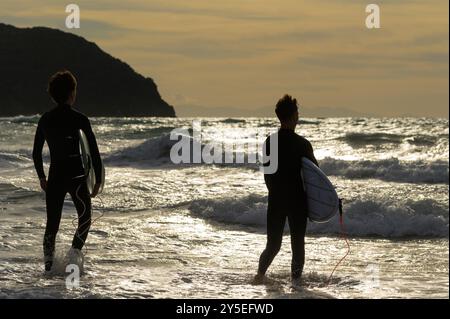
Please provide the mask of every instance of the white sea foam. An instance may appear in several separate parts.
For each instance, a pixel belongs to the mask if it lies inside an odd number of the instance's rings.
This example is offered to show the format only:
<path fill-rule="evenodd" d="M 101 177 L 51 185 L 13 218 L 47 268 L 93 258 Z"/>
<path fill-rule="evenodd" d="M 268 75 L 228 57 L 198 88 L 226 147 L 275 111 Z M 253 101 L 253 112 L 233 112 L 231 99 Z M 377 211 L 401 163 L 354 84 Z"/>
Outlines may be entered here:
<path fill-rule="evenodd" d="M 448 162 L 441 160 L 437 160 L 429 162 L 421 160 L 415 161 L 402 161 L 396 158 L 392 158 L 380 160 L 342 160 L 328 157 L 319 161 L 321 169 L 328 175 L 341 176 L 352 179 L 374 178 L 389 181 L 416 183 L 449 183 L 449 166 Z M 151 138 L 140 144 L 122 149 L 113 153 L 106 157 L 105 162 L 110 165 L 136 165 L 157 166 L 163 164 L 170 164 L 170 151 L 173 145 L 178 142 L 175 140 L 170 140 L 170 134 L 164 134 L 158 137 Z M 237 166 L 256 169 L 258 165 L 250 163 L 251 164 L 231 164 Z M 245 156 L 253 156 L 253 154 L 246 153 Z M 188 137 L 192 141 L 192 137 Z"/>
<path fill-rule="evenodd" d="M 172 147 L 178 141 L 170 139 L 170 134 L 164 134 L 158 137 L 151 138 L 138 145 L 124 148 L 109 155 L 105 158 L 105 163 L 113 165 L 117 164 L 120 165 L 132 165 L 137 164 L 158 165 L 170 162 L 170 151 Z"/>
<path fill-rule="evenodd" d="M 23 154 L 14 153 L 0 152 L 0 167 L 3 168 L 7 168 L 20 166 L 27 165 L 31 164 L 31 159 L 29 155 L 27 157 L 27 154 L 23 155 Z"/>
<path fill-rule="evenodd" d="M 345 227 L 348 234 L 352 236 L 378 236 L 388 238 L 411 237 L 439 237 L 444 238 L 449 236 L 448 208 L 443 207 L 432 200 L 428 199 L 414 201 L 410 199 L 398 202 L 376 199 L 368 199 L 366 200 L 357 200 L 344 204 L 344 213 Z M 191 203 L 189 209 L 193 215 L 207 220 L 229 224 L 265 228 L 266 222 L 267 197 L 258 195 L 251 195 L 243 198 L 225 198 L 213 200 L 198 200 Z M 340 232 L 338 216 L 335 216 L 330 222 L 321 224 L 309 223 L 308 230 L 309 234 L 336 234 Z"/>
<path fill-rule="evenodd" d="M 392 158 L 374 161 L 368 160 L 363 160 L 347 161 L 330 158 L 320 159 L 320 168 L 328 175 L 342 176 L 350 179 L 373 178 L 390 181 L 417 183 L 449 183 L 449 163 L 441 160 L 430 162 L 420 161 L 401 161 L 396 158 Z"/>
<path fill-rule="evenodd" d="M 141 166 L 150 166 L 148 167 L 158 166 L 164 164 L 172 164 L 170 153 L 173 146 L 180 141 L 178 140 L 170 140 L 170 134 L 164 134 L 160 136 L 151 138 L 137 145 L 121 149 L 109 155 L 105 158 L 105 162 L 111 165 L 126 166 L 132 166 L 136 165 Z M 194 142 L 199 143 L 201 151 L 206 146 L 199 141 L 194 140 L 191 136 L 182 135 L 182 137 L 185 141 L 189 141 L 191 146 Z M 222 165 L 239 165 L 243 167 L 249 167 L 255 168 L 259 167 L 255 163 L 243 164 L 229 163 L 231 164 L 219 164 Z M 242 155 L 247 157 L 251 155 L 255 158 L 259 158 L 256 155 L 247 153 L 242 154 L 240 151 L 234 151 L 234 156 Z M 193 152 L 191 147 L 189 159 L 189 163 L 193 163 Z"/>
<path fill-rule="evenodd" d="M 268 275 L 276 280 L 272 286 L 250 286 L 259 255 L 263 249 L 267 207 L 264 182 L 260 173 L 249 170 L 198 166 L 181 169 L 179 165 L 170 165 L 169 152 L 172 143 L 166 134 L 155 138 L 173 127 L 190 127 L 192 119 L 146 118 L 95 118 L 91 120 L 106 165 L 107 183 L 101 202 L 93 202 L 94 209 L 100 208 L 107 215 L 93 225 L 87 243 L 86 269 L 79 289 L 69 290 L 65 286 L 66 268 L 54 267 L 58 274 L 49 278 L 43 277 L 42 238 L 45 228 L 45 200 L 32 166 L 31 151 L 38 117 L 0 120 L 0 172 L 1 253 L 0 276 L 0 298 L 272 298 L 304 298 L 303 294 L 289 292 L 290 245 L 283 245 Z M 317 123 L 301 123 L 297 132 L 310 139 L 318 155 L 331 157 L 320 162 L 327 174 L 343 177 L 336 179 L 340 195 L 350 199 L 344 203 L 344 224 L 351 237 L 351 253 L 338 269 L 334 278 L 341 279 L 327 286 L 329 273 L 345 252 L 346 247 L 333 236 L 307 239 L 305 278 L 308 286 L 341 298 L 448 298 L 448 146 L 448 120 L 424 119 L 317 119 Z M 205 126 L 219 130 L 237 127 L 276 127 L 277 119 L 255 119 L 237 120 L 204 119 Z M 400 136 L 401 141 L 377 143 L 377 136 L 370 136 L 356 148 L 338 138 L 352 131 L 371 133 L 388 132 Z M 70 245 L 75 231 L 71 223 L 76 214 L 68 195 L 56 247 Z M 365 289 L 366 265 L 379 264 L 382 289 Z M 309 224 L 309 234 L 337 234 L 339 230 L 338 220 L 324 224 Z M 337 161 L 337 157 L 365 159 L 369 161 Z M 185 210 L 179 203 L 191 203 L 189 216 Z M 381 181 L 411 181 L 400 184 Z M 204 225 L 205 220 L 213 221 L 214 226 Z M 150 139 L 134 147 L 140 139 Z M 380 136 L 385 140 L 396 136 Z M 62 256 L 56 260 L 64 265 Z M 395 159 L 383 162 L 387 156 Z M 309 274 L 316 271 L 320 277 Z M 343 284 L 347 280 L 356 284 Z"/>

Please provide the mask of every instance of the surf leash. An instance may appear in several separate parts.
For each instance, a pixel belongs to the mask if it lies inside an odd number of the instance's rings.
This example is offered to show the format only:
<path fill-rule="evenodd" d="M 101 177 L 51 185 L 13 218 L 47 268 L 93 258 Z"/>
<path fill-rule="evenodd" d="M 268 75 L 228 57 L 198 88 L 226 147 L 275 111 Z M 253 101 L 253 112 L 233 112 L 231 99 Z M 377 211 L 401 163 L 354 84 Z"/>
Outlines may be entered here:
<path fill-rule="evenodd" d="M 342 199 L 339 199 L 339 218 L 340 230 L 340 234 L 341 238 L 345 241 L 347 247 L 347 251 L 345 255 L 341 258 L 332 271 L 329 277 L 327 286 L 328 285 L 330 284 L 334 273 L 338 267 L 342 262 L 349 254 L 350 252 L 350 247 L 345 230 L 343 219 L 343 214 Z"/>
<path fill-rule="evenodd" d="M 76 226 L 75 222 L 79 221 L 84 215 L 86 212 L 86 205 L 82 199 L 79 195 L 79 189 L 81 188 L 82 184 L 80 184 L 77 189 L 76 194 L 77 199 L 83 204 L 83 213 L 72 220 L 72 225 L 77 228 L 76 229 L 76 236 L 84 243 L 83 247 L 85 251 L 84 256 L 86 256 L 88 251 L 87 246 L 85 242 L 81 237 L 86 231 L 90 230 L 90 229 L 99 219 L 103 217 L 104 213 L 100 210 L 98 210 L 100 214 L 98 217 L 93 220 L 92 219 L 94 212 L 95 211 L 92 204 L 92 197 L 91 200 L 91 214 L 92 214 L 91 218 L 80 225 Z M 82 227 L 85 223 L 89 223 L 87 222 L 91 222 L 91 224 L 89 228 L 85 230 L 80 234 L 77 230 Z M 102 207 L 104 206 L 103 202 L 101 198 L 97 196 L 96 198 L 100 200 Z"/>

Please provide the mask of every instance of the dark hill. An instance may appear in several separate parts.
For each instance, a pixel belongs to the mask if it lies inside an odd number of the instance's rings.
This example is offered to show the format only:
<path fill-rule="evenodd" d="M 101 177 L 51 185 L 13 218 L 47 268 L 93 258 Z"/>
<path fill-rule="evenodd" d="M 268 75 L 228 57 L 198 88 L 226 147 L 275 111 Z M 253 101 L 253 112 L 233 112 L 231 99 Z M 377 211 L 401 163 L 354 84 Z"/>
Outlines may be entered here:
<path fill-rule="evenodd" d="M 78 80 L 78 92 L 76 106 L 87 115 L 100 116 L 175 116 L 174 108 L 162 99 L 153 80 L 137 73 L 127 64 L 101 50 L 96 44 L 76 35 L 58 30 L 43 27 L 25 28 L 18 28 L 0 23 L 0 116 L 28 115 L 42 113 L 52 107 L 52 103 L 46 91 L 48 79 L 55 72 L 61 69 L 68 69 L 72 71 Z"/>

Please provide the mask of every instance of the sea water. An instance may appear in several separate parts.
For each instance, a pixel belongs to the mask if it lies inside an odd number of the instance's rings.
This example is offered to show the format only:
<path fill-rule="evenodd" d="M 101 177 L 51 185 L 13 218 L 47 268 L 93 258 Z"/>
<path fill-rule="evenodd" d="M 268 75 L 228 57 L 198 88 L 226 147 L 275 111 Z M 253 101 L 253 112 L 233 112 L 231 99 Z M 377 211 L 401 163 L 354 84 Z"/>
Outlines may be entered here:
<path fill-rule="evenodd" d="M 262 285 L 252 285 L 252 278 L 256 271 L 259 256 L 265 245 L 267 193 L 263 177 L 256 164 L 172 164 L 169 151 L 176 141 L 170 140 L 170 132 L 176 128 L 192 129 L 192 118 L 91 118 L 106 169 L 106 184 L 103 194 L 93 201 L 95 220 L 85 246 L 84 271 L 78 289 L 67 289 L 64 273 L 45 275 L 43 269 L 42 242 L 46 219 L 44 195 L 40 189 L 31 158 L 33 138 L 39 116 L 0 118 L 0 298 L 310 298 L 448 298 L 449 224 L 449 124 L 447 119 L 411 118 L 310 118 L 301 120 L 296 132 L 310 139 L 322 170 L 330 177 L 344 203 L 344 226 L 350 246 L 350 255 L 338 266 L 330 282 L 329 277 L 334 267 L 347 251 L 337 216 L 327 223 L 307 225 L 306 260 L 302 288 L 293 288 L 290 284 L 290 244 L 287 230 L 281 250 L 268 272 L 269 281 Z M 206 132 L 205 141 L 220 142 L 231 134 L 247 130 L 276 128 L 277 120 L 273 118 L 200 118 Z M 65 200 L 62 222 L 57 239 L 57 253 L 62 256 L 68 251 L 75 229 L 73 222 L 76 212 L 69 196 Z M 49 162 L 48 150 L 44 149 L 44 161 Z"/>

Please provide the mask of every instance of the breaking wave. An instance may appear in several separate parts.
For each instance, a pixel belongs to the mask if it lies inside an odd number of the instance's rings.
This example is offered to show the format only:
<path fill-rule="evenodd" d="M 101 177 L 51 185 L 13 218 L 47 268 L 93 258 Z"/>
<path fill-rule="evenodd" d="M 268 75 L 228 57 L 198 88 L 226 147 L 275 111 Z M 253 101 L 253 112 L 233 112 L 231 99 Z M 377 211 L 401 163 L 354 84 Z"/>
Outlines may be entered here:
<path fill-rule="evenodd" d="M 369 199 L 365 200 L 357 200 L 344 204 L 344 216 L 346 231 L 348 235 L 356 237 L 369 236 L 377 236 L 387 238 L 418 237 L 433 237 L 444 238 L 449 236 L 448 208 L 443 207 L 431 199 L 426 199 L 414 201 L 409 199 L 401 202 L 395 202 L 391 200 Z M 266 224 L 267 197 L 259 195 L 251 195 L 241 198 L 228 198 L 193 201 L 188 207 L 192 215 L 211 221 L 234 225 L 249 226 L 260 228 L 264 228 Z M 326 223 L 308 223 L 307 233 L 312 234 L 338 234 L 340 230 L 338 216 Z"/>

